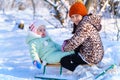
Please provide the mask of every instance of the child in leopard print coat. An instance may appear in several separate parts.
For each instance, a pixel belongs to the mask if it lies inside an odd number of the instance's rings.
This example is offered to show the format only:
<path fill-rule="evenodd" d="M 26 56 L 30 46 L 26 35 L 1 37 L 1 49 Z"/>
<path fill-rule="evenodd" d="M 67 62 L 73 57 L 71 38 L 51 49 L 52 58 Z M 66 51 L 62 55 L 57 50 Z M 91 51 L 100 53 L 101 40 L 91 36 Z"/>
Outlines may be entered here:
<path fill-rule="evenodd" d="M 72 34 L 73 32 L 73 36 L 69 39 L 64 41 L 62 48 L 62 50 L 66 52 L 67 51 L 69 51 L 74 50 L 76 54 L 69 55 L 62 58 L 60 62 L 63 67 L 72 71 L 74 71 L 77 66 L 81 64 L 88 64 L 90 65 L 99 63 L 102 59 L 104 54 L 104 50 L 103 47 L 99 33 L 99 30 L 100 32 L 102 25 L 101 27 L 100 21 L 101 23 L 101 19 L 100 16 L 92 14 L 87 14 L 87 10 L 85 6 L 80 2 L 77 2 L 73 4 L 70 8 L 69 15 L 71 19 L 74 24 L 74 25 L 73 29 L 74 27 Z"/>

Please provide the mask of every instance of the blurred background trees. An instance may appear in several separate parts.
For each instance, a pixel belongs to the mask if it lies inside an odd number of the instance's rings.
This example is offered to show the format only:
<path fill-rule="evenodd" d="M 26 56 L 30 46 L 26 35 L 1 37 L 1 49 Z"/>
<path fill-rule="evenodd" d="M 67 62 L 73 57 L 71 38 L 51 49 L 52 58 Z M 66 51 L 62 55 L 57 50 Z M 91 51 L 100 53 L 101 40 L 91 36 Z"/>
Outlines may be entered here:
<path fill-rule="evenodd" d="M 68 16 L 69 9 L 72 4 L 77 1 L 82 1 L 80 2 L 84 3 L 87 8 L 89 12 L 90 13 L 94 13 L 99 14 L 101 11 L 101 13 L 104 19 L 105 18 L 109 18 L 114 19 L 114 24 L 115 24 L 114 26 L 116 30 L 116 36 L 118 41 L 120 38 L 120 27 L 118 25 L 118 20 L 116 19 L 120 18 L 120 0 L 0 0 L 0 12 L 4 14 L 5 14 L 9 11 L 17 11 L 18 13 L 22 11 L 24 12 L 24 10 L 31 10 L 33 15 L 34 16 L 30 16 L 33 17 L 33 21 L 34 20 L 40 17 L 41 19 L 41 17 L 45 20 L 52 25 L 57 28 L 60 27 L 71 27 L 72 25 L 70 20 Z M 49 16 L 44 15 L 44 14 L 48 14 Z M 55 21 L 59 21 L 58 22 L 54 22 L 54 19 Z M 49 20 L 48 18 L 53 18 Z M 104 29 L 107 27 L 105 26 L 103 29 Z M 53 21 L 51 21 L 52 19 Z"/>
<path fill-rule="evenodd" d="M 13 10 L 20 10 L 22 11 L 26 9 L 30 9 L 33 10 L 33 19 L 36 19 L 34 18 L 38 11 L 43 9 L 39 9 L 42 8 L 44 9 L 45 8 L 47 8 L 48 9 L 50 14 L 56 18 L 61 24 L 62 25 L 64 26 L 64 23 L 67 21 L 65 21 L 68 17 L 68 12 L 70 5 L 71 5 L 76 1 L 80 1 L 84 3 L 89 11 L 90 12 L 99 13 L 102 8 L 103 8 L 104 12 L 102 13 L 105 14 L 107 12 L 109 12 L 110 16 L 109 14 L 109 17 L 114 16 L 120 17 L 120 1 L 118 0 L 0 0 L 0 10 L 5 14 L 6 11 Z M 105 6 L 105 4 L 107 1 L 108 3 Z"/>

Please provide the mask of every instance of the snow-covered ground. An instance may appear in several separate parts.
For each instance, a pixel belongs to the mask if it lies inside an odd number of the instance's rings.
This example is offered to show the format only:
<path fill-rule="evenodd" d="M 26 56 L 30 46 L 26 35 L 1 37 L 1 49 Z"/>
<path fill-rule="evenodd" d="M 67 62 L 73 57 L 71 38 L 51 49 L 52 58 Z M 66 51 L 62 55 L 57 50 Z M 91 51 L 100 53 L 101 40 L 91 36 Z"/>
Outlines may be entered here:
<path fill-rule="evenodd" d="M 13 30 L 14 26 L 16 21 L 23 20 L 25 24 L 25 27 L 27 27 L 32 20 L 31 13 L 33 13 L 28 10 L 27 10 L 23 12 L 16 11 L 10 12 L 5 15 L 0 12 L 0 80 L 35 80 L 34 77 L 35 74 L 40 73 L 41 73 L 41 70 L 39 70 L 35 67 L 33 65 L 29 54 L 28 47 L 25 41 L 26 40 L 27 32 L 26 30 L 22 30 L 18 29 L 19 30 Z M 105 51 L 105 55 L 102 61 L 98 66 L 98 69 L 96 66 L 88 67 L 84 66 L 84 68 L 86 71 L 86 73 L 84 73 L 79 76 L 79 80 L 83 80 L 83 77 L 87 80 L 86 78 L 94 75 L 96 74 L 96 75 L 100 73 L 110 65 L 112 64 L 116 64 L 115 68 L 108 72 L 104 75 L 99 78 L 98 80 L 119 80 L 120 78 L 120 41 L 116 41 L 115 39 L 116 39 L 115 33 L 114 20 L 110 19 L 104 19 L 103 21 L 102 19 L 103 28 L 101 32 L 100 32 L 102 39 Z M 67 39 L 67 38 L 71 37 L 71 33 L 70 35 L 71 29 L 69 28 L 56 28 L 56 29 L 48 23 L 46 22 L 48 29 L 47 29 L 49 34 L 53 40 L 60 44 L 62 44 L 63 40 Z M 58 71 L 57 70 L 59 69 L 54 68 L 48 68 L 48 73 L 50 74 L 55 73 L 56 75 Z M 65 69 L 63 69 L 63 75 L 62 75 L 64 78 L 64 75 L 72 75 Z M 87 79 L 90 80 L 94 80 L 93 76 L 91 79 Z M 73 80 L 76 78 L 70 78 Z M 106 30 L 106 33 L 103 31 Z M 104 34 L 108 33 L 107 34 L 107 35 Z M 120 28 L 120 23 L 119 26 Z"/>

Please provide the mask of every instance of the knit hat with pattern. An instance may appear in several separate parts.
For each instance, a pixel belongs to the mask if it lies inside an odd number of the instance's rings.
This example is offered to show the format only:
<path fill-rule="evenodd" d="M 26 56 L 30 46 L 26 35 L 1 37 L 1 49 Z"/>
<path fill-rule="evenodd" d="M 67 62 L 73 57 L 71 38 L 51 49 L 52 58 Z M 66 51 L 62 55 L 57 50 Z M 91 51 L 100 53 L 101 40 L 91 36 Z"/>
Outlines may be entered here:
<path fill-rule="evenodd" d="M 73 14 L 81 14 L 79 15 L 83 16 L 87 15 L 88 12 L 87 9 L 83 3 L 79 2 L 75 2 L 70 8 L 69 13 L 70 18 Z"/>
<path fill-rule="evenodd" d="M 33 23 L 31 25 L 30 23 L 29 30 L 35 32 L 38 27 L 44 24 L 43 21 L 41 20 L 36 20 L 38 21 L 33 21 Z M 46 25 L 44 25 L 44 26 L 45 26 Z"/>

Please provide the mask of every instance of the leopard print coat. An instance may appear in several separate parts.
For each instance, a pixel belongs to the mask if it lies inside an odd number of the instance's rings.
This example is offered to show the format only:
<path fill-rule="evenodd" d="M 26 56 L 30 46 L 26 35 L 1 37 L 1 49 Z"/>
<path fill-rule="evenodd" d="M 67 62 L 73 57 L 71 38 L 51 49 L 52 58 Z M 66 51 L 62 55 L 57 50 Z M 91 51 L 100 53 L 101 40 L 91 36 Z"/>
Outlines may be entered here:
<path fill-rule="evenodd" d="M 100 21 L 101 23 L 101 17 L 97 15 L 89 14 L 91 15 L 84 16 L 82 20 L 79 23 L 75 30 L 75 31 L 74 35 L 69 39 L 64 41 L 66 42 L 66 43 L 63 48 L 65 52 L 66 51 L 76 50 L 77 49 L 80 54 L 80 55 L 84 61 L 88 63 L 89 64 L 95 64 L 99 63 L 102 59 L 104 54 L 104 50 L 103 47 L 99 33 L 100 29 L 101 31 L 101 26 Z"/>

